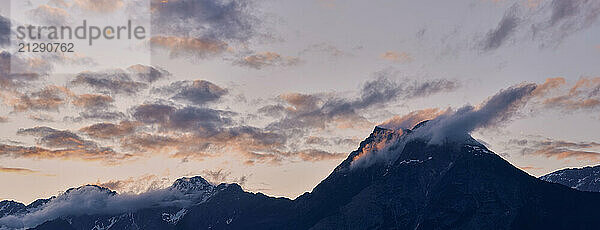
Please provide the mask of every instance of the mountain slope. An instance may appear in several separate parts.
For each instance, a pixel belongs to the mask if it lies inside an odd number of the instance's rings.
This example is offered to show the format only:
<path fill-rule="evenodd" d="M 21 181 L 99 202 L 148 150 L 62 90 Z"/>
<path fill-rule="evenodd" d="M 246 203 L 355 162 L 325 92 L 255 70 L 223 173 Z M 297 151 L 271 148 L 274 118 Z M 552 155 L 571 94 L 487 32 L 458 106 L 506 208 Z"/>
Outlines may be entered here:
<path fill-rule="evenodd" d="M 546 181 L 560 184 L 582 191 L 596 192 L 600 192 L 600 164 L 599 166 L 579 168 L 575 168 L 559 170 L 540 177 L 539 179 Z"/>
<path fill-rule="evenodd" d="M 361 152 L 364 147 L 381 135 L 389 136 L 388 131 L 377 130 L 327 178 L 313 190 L 313 193 L 302 196 L 297 200 L 308 207 L 300 216 L 298 224 L 302 228 L 326 229 L 330 228 L 355 229 L 374 228 L 397 229 L 520 229 L 530 227 L 556 229 L 593 229 L 600 225 L 600 215 L 593 211 L 600 203 L 600 195 L 578 192 L 562 186 L 541 181 L 516 168 L 472 139 L 456 143 L 446 143 L 439 145 L 428 145 L 424 140 L 414 139 L 408 140 L 402 149 L 398 148 L 398 158 L 388 162 L 382 162 L 366 168 L 352 168 L 353 158 Z M 339 197 L 340 190 L 344 192 L 343 197 Z M 332 202 L 329 197 L 336 197 Z"/>

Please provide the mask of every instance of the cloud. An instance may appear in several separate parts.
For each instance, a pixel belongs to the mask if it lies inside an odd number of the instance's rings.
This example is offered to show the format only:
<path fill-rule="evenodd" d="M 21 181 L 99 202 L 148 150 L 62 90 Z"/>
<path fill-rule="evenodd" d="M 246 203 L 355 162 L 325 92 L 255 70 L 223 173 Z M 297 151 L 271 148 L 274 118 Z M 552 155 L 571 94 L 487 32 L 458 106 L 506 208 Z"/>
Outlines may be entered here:
<path fill-rule="evenodd" d="M 80 131 L 85 133 L 89 136 L 95 138 L 108 139 L 116 137 L 120 137 L 134 133 L 138 124 L 134 122 L 126 121 L 122 121 L 118 124 L 108 123 L 99 123 L 89 126 L 80 129 Z"/>
<path fill-rule="evenodd" d="M 556 89 L 565 84 L 566 84 L 566 80 L 564 78 L 560 77 L 555 77 L 557 78 L 547 78 L 545 82 L 537 87 L 533 94 L 537 96 L 542 96 L 546 95 L 549 91 Z"/>
<path fill-rule="evenodd" d="M 600 152 L 593 150 L 596 149 L 600 149 L 600 143 L 592 142 L 576 142 L 550 139 L 540 140 L 523 139 L 521 140 L 513 139 L 508 142 L 508 144 L 521 148 L 521 154 L 526 155 L 537 155 L 549 158 L 555 158 L 561 160 L 571 159 L 586 160 L 596 162 L 600 160 Z"/>
<path fill-rule="evenodd" d="M 495 127 L 504 124 L 512 118 L 517 112 L 532 96 L 533 92 L 538 85 L 531 83 L 529 84 L 523 84 L 507 88 L 501 91 L 476 107 L 469 105 L 447 112 L 428 122 L 423 127 L 418 129 L 419 131 L 417 136 L 427 136 L 430 138 L 429 143 L 441 143 L 447 141 L 460 140 L 464 140 L 469 133 L 479 128 L 486 128 Z"/>
<path fill-rule="evenodd" d="M 148 124 L 157 123 L 162 123 L 167 121 L 169 117 L 176 109 L 175 107 L 169 105 L 157 104 L 144 104 L 138 106 L 133 109 L 133 117 L 139 121 L 145 123 L 150 123 Z"/>
<path fill-rule="evenodd" d="M 76 134 L 69 131 L 63 130 L 57 130 L 49 127 L 43 126 L 40 126 L 32 128 L 24 129 L 20 129 L 16 134 L 25 135 L 30 135 L 34 136 L 39 137 L 38 143 L 44 145 L 48 147 L 59 148 L 95 148 L 96 144 L 93 142 L 84 140 Z"/>
<path fill-rule="evenodd" d="M 91 109 L 93 110 L 89 110 L 81 112 L 80 112 L 78 116 L 67 116 L 63 118 L 64 121 L 71 122 L 80 122 L 85 120 L 104 121 L 114 121 L 123 120 L 127 118 L 127 117 L 124 113 L 117 111 L 106 111 L 103 109 Z"/>
<path fill-rule="evenodd" d="M 23 168 L 14 168 L 4 167 L 0 167 L 0 172 L 5 173 L 25 174 L 34 174 L 39 172 L 34 170 Z"/>
<path fill-rule="evenodd" d="M 154 92 L 173 95 L 171 99 L 187 101 L 196 105 L 203 105 L 210 102 L 214 102 L 219 100 L 220 98 L 228 93 L 228 90 L 220 87 L 210 82 L 204 80 L 186 81 L 181 81 L 173 82 L 168 86 L 152 90 L 155 91 Z"/>
<path fill-rule="evenodd" d="M 37 209 L 24 215 L 11 215 L 0 218 L 0 226 L 11 229 L 26 228 L 32 228 L 46 221 L 55 219 L 59 217 L 82 215 L 111 215 L 128 212 L 134 212 L 141 209 L 153 207 L 178 207 L 183 208 L 193 204 L 194 200 L 202 196 L 210 196 L 212 191 L 209 187 L 207 191 L 201 192 L 190 192 L 180 190 L 172 186 L 168 188 L 149 191 L 139 194 L 119 194 L 106 188 L 100 187 L 96 185 L 87 185 L 76 188 L 70 189 L 56 197 L 51 199 Z"/>
<path fill-rule="evenodd" d="M 558 108 L 567 111 L 573 111 L 583 109 L 594 109 L 600 107 L 600 77 L 595 77 L 589 78 L 583 77 L 578 80 L 569 90 L 568 92 L 564 92 L 558 96 L 552 95 L 543 95 L 541 104 L 545 107 L 550 108 Z M 542 86 L 546 86 L 548 84 L 554 84 L 552 88 L 557 88 L 565 84 L 565 80 L 560 78 L 550 79 Z"/>
<path fill-rule="evenodd" d="M 318 44 L 313 44 L 309 46 L 303 50 L 299 53 L 299 56 L 301 56 L 308 53 L 316 52 L 320 53 L 324 53 L 332 57 L 339 57 L 348 56 L 352 55 L 341 50 L 337 47 L 333 45 L 326 43 L 316 43 Z"/>
<path fill-rule="evenodd" d="M 533 37 L 541 41 L 543 46 L 551 45 L 559 43 L 565 38 L 576 32 L 586 29 L 596 23 L 600 14 L 600 2 L 591 0 L 575 0 L 571 1 L 554 0 L 548 1 L 541 8 L 544 15 L 549 15 L 550 17 L 544 16 L 542 20 L 533 23 L 531 27 Z"/>
<path fill-rule="evenodd" d="M 401 52 L 399 53 L 395 51 L 387 51 L 381 55 L 381 58 L 387 60 L 400 63 L 408 63 L 413 61 L 414 60 L 412 56 L 409 54 L 405 52 Z"/>
<path fill-rule="evenodd" d="M 193 38 L 187 37 L 165 36 L 153 36 L 150 40 L 150 44 L 154 47 L 163 48 L 168 50 L 171 57 L 190 56 L 201 58 L 205 58 L 214 56 L 222 53 L 228 49 L 228 44 L 219 40 L 207 39 Z"/>
<path fill-rule="evenodd" d="M 169 73 L 163 70 L 148 66 L 134 65 L 125 70 L 117 69 L 109 71 L 99 72 L 85 72 L 79 73 L 70 83 L 74 85 L 84 85 L 95 89 L 102 92 L 114 94 L 134 94 L 148 87 L 148 83 L 151 83 L 165 76 L 169 75 Z"/>
<path fill-rule="evenodd" d="M 224 117 L 222 111 L 205 108 L 185 107 L 186 108 L 179 109 L 170 114 L 168 122 L 165 124 L 168 128 L 185 131 L 192 131 L 200 135 L 209 136 L 219 132 L 223 126 L 228 125 L 232 123 L 231 119 Z"/>
<path fill-rule="evenodd" d="M 555 47 L 559 45 L 564 39 L 576 33 L 589 28 L 596 24 L 600 15 L 600 2 L 591 0 L 550 0 L 546 1 L 530 0 L 525 4 L 516 3 L 506 9 L 503 17 L 495 28 L 489 30 L 480 43 L 481 50 L 488 51 L 495 50 L 504 45 L 511 38 L 527 41 L 533 41 L 538 43 L 540 48 Z M 528 12 L 520 17 L 518 12 Z"/>
<path fill-rule="evenodd" d="M 405 134 L 404 130 L 379 129 L 374 138 L 378 138 L 378 136 L 390 136 L 383 142 L 374 141 L 367 146 L 353 159 L 352 167 L 368 166 L 379 161 L 392 161 L 398 157 L 397 153 L 402 151 L 405 144 L 412 140 L 421 139 L 430 144 L 439 144 L 451 142 L 467 142 L 472 139 L 469 134 L 473 131 L 482 128 L 490 128 L 500 126 L 508 122 L 529 99 L 533 97 L 533 92 L 538 85 L 531 83 L 529 84 L 521 84 L 502 90 L 479 105 L 475 106 L 467 105 L 455 110 L 449 109 L 440 114 L 437 110 L 415 112 L 397 120 L 400 123 L 386 123 L 395 125 L 405 123 L 402 125 L 394 126 L 401 128 L 418 120 L 420 115 L 433 116 L 432 112 L 436 117 L 425 122 L 421 122 L 410 131 Z"/>
<path fill-rule="evenodd" d="M 145 82 L 152 83 L 156 81 L 167 77 L 171 75 L 169 72 L 161 68 L 150 66 L 149 66 L 138 64 L 128 67 L 127 69 L 133 76 L 135 78 L 143 82 Z"/>
<path fill-rule="evenodd" d="M 1 14 L 0 16 L 0 47 L 2 47 L 10 44 L 11 23 L 9 19 L 4 17 Z"/>
<path fill-rule="evenodd" d="M 26 85 L 31 82 L 39 79 L 40 76 L 43 75 L 52 69 L 52 66 L 45 60 L 37 58 L 25 58 L 19 55 L 15 56 L 6 51 L 0 51 L 0 86 L 7 91 Z M 2 96 L 2 92 L 0 90 L 0 96 Z"/>
<path fill-rule="evenodd" d="M 113 72 L 115 73 L 96 73 L 89 72 L 85 73 L 79 73 L 76 77 L 71 83 L 75 85 L 86 85 L 100 91 L 108 91 L 109 93 L 118 94 L 122 93 L 125 94 L 134 94 L 147 87 L 147 85 L 143 83 L 134 81 L 127 75 L 123 73 Z"/>
<path fill-rule="evenodd" d="M 56 8 L 48 5 L 41 5 L 36 8 L 28 12 L 31 18 L 37 22 L 42 23 L 48 25 L 53 25 L 57 26 L 65 24 L 69 18 L 69 15 L 66 10 L 60 8 Z"/>
<path fill-rule="evenodd" d="M 32 120 L 34 121 L 41 122 L 54 122 L 54 118 L 51 116 L 43 114 L 29 114 L 27 117 Z"/>
<path fill-rule="evenodd" d="M 518 11 L 518 6 L 519 5 L 515 4 L 506 11 L 503 17 L 496 28 L 488 32 L 481 44 L 484 51 L 494 50 L 498 48 L 510 38 L 515 32 L 520 22 L 520 20 L 517 15 Z"/>
<path fill-rule="evenodd" d="M 269 125 L 269 129 L 275 130 L 300 128 L 301 129 L 318 127 L 323 128 L 330 124 L 337 124 L 341 127 L 350 127 L 363 124 L 370 126 L 371 124 L 365 118 L 358 114 L 359 111 L 395 102 L 428 96 L 433 94 L 452 91 L 458 87 L 458 83 L 454 81 L 443 79 L 413 80 L 409 79 L 397 80 L 392 80 L 384 73 L 380 73 L 380 76 L 363 84 L 360 90 L 358 97 L 339 97 L 329 94 L 285 94 L 279 97 L 286 104 L 279 106 L 264 107 L 260 110 L 264 112 L 268 109 L 271 114 L 279 113 L 284 114 L 283 118 Z"/>
<path fill-rule="evenodd" d="M 412 129 L 416 125 L 422 121 L 434 119 L 439 116 L 446 113 L 451 112 L 447 110 L 442 110 L 438 108 L 430 108 L 426 109 L 414 111 L 402 116 L 395 116 L 379 125 L 377 126 L 384 128 L 394 130 L 401 130 Z"/>
<path fill-rule="evenodd" d="M 296 57 L 284 57 L 277 53 L 273 52 L 263 52 L 265 53 L 260 53 L 247 56 L 234 62 L 234 64 L 238 65 L 252 68 L 257 69 L 261 69 L 265 67 L 282 66 L 293 66 L 298 64 L 302 61 Z"/>
<path fill-rule="evenodd" d="M 114 164 L 124 159 L 130 158 L 133 155 L 127 154 L 121 154 L 116 152 L 110 148 L 100 146 L 94 142 L 82 138 L 76 134 L 66 130 L 59 130 L 44 126 L 18 130 L 18 134 L 23 135 L 31 135 L 37 137 L 38 143 L 49 148 L 35 147 L 28 147 L 17 145 L 10 145 L 0 144 L 0 155 L 18 158 L 49 159 L 59 158 L 60 159 L 73 159 L 86 160 L 103 161 L 110 164 Z"/>
<path fill-rule="evenodd" d="M 293 153 L 293 155 L 296 155 L 301 159 L 305 161 L 313 161 L 333 160 L 337 160 L 347 156 L 347 154 L 345 153 L 340 152 L 336 153 L 317 149 L 306 149 L 308 150 L 304 150 Z"/>
<path fill-rule="evenodd" d="M 77 97 L 72 101 L 73 105 L 84 108 L 89 109 L 108 108 L 114 101 L 114 100 L 111 96 L 99 94 L 82 94 L 82 95 L 75 96 Z"/>
<path fill-rule="evenodd" d="M 4 156 L 16 158 L 46 159 L 70 159 L 92 161 L 102 161 L 111 164 L 116 164 L 123 160 L 131 157 L 131 155 L 123 154 L 119 154 L 113 150 L 105 147 L 93 148 L 70 148 L 53 150 L 39 147 L 29 147 L 17 145 L 12 145 L 0 144 L 0 156 Z"/>
<path fill-rule="evenodd" d="M 221 129 L 226 126 L 232 124 L 232 120 L 225 115 L 229 114 L 225 111 L 204 108 L 192 107 L 190 106 L 178 109 L 172 106 L 160 104 L 146 104 L 135 107 L 133 110 L 133 117 L 137 119 L 138 121 L 149 124 L 159 123 L 163 129 L 168 130 L 186 131 L 193 132 L 198 135 L 205 136 L 210 136 L 221 131 Z"/>
<path fill-rule="evenodd" d="M 253 6 L 252 1 L 245 1 L 235 0 L 229 1 L 197 0 L 193 1 L 187 0 L 175 0 L 169 1 L 151 0 L 152 18 L 152 32 L 156 34 L 173 35 L 182 37 L 195 38 L 201 40 L 224 41 L 232 41 L 245 42 L 259 34 L 258 30 L 261 24 L 261 20 L 256 15 L 257 11 Z"/>
<path fill-rule="evenodd" d="M 152 174 L 135 177 L 129 177 L 125 179 L 119 180 L 111 180 L 104 182 L 97 182 L 96 185 L 116 191 L 122 193 L 127 193 L 140 194 L 146 192 L 150 192 L 156 190 L 163 189 L 169 186 L 171 182 L 168 178 L 164 177 L 160 177 L 156 175 Z"/>
<path fill-rule="evenodd" d="M 60 105 L 64 105 L 69 98 L 73 96 L 73 94 L 70 90 L 65 87 L 49 85 L 38 91 L 33 92 L 28 95 L 26 94 L 22 94 L 19 96 L 10 100 L 8 100 L 8 104 L 12 106 L 15 112 L 22 112 L 30 110 L 58 111 Z"/>
<path fill-rule="evenodd" d="M 120 9 L 124 6 L 124 2 L 121 0 L 74 0 L 74 6 L 76 6 L 81 9 L 92 12 L 101 13 L 108 13 L 113 12 Z"/>

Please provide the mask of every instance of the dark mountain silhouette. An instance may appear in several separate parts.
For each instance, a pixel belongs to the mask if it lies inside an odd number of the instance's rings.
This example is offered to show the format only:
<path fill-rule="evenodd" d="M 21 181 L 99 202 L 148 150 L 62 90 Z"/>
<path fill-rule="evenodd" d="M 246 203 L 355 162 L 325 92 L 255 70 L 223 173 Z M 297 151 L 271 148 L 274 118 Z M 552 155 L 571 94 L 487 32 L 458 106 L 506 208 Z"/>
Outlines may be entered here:
<path fill-rule="evenodd" d="M 419 128 L 427 127 L 428 123 L 421 123 L 411 130 L 401 130 L 395 131 L 376 127 L 372 134 L 319 184 L 309 193 L 304 194 L 294 200 L 270 197 L 263 194 L 246 192 L 237 184 L 212 185 L 199 177 L 178 179 L 170 188 L 133 198 L 116 194 L 98 187 L 84 186 L 50 200 L 35 209 L 4 215 L 0 223 L 7 223 L 7 216 L 23 220 L 24 228 L 36 215 L 36 210 L 55 210 L 57 205 L 67 206 L 69 199 L 77 200 L 82 197 L 96 202 L 92 212 L 86 209 L 62 215 L 38 223 L 36 229 L 262 229 L 597 229 L 600 224 L 600 214 L 596 210 L 600 205 L 600 194 L 575 190 L 565 186 L 540 180 L 518 169 L 469 136 L 432 145 L 426 137 L 419 135 Z"/>
<path fill-rule="evenodd" d="M 600 192 L 600 166 L 596 166 L 592 167 L 574 168 L 559 170 L 540 177 L 540 179 L 546 181 L 560 184 L 582 191 L 596 192 Z"/>

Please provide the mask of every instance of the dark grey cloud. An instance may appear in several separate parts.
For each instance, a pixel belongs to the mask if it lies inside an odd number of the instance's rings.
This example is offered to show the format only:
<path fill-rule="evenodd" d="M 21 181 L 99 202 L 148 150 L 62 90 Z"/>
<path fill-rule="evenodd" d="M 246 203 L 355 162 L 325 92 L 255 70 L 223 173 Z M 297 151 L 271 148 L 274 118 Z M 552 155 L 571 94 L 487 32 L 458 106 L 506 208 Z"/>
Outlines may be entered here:
<path fill-rule="evenodd" d="M 215 110 L 206 108 L 186 107 L 185 108 L 179 109 L 170 114 L 167 126 L 172 129 L 178 130 L 191 131 L 203 136 L 211 136 L 218 132 L 222 131 L 222 128 L 233 123 L 231 119 L 225 116 L 223 111 Z"/>
<path fill-rule="evenodd" d="M 563 0 L 553 0 L 550 5 L 551 5 L 551 14 L 549 22 L 551 26 L 555 25 L 561 21 L 570 17 L 575 16 L 578 12 L 581 5 L 588 1 L 570 0 L 565 1 Z"/>
<path fill-rule="evenodd" d="M 134 94 L 147 87 L 147 84 L 141 82 L 137 82 L 132 80 L 129 75 L 123 72 L 105 73 L 98 73 L 86 72 L 84 73 L 79 73 L 76 77 L 71 83 L 75 85 L 83 85 L 91 87 L 101 92 L 116 94 Z"/>
<path fill-rule="evenodd" d="M 102 122 L 104 123 L 97 123 L 80 129 L 80 131 L 86 133 L 88 136 L 96 138 L 107 139 L 116 137 L 120 137 L 134 133 L 138 125 L 134 122 L 127 121 L 123 121 L 117 124 L 111 123 Z"/>
<path fill-rule="evenodd" d="M 433 94 L 452 91 L 459 87 L 456 81 L 441 79 L 417 80 L 404 79 L 402 80 L 392 80 L 383 73 L 379 73 L 380 76 L 364 83 L 360 90 L 360 95 L 354 98 L 348 97 L 337 97 L 333 95 L 286 94 L 279 97 L 291 108 L 280 105 L 265 107 L 261 108 L 260 111 L 274 114 L 279 113 L 283 113 L 285 117 L 269 125 L 268 129 L 290 129 L 297 128 L 301 129 L 318 127 L 321 128 L 335 120 L 339 122 L 348 121 L 355 123 L 366 122 L 365 118 L 358 114 L 359 111 L 383 105 L 394 102 L 399 102 L 416 98 L 429 96 Z"/>
<path fill-rule="evenodd" d="M 517 3 L 506 9 L 503 17 L 495 28 L 489 30 L 480 43 L 478 47 L 485 51 L 489 51 L 494 50 L 502 46 L 509 40 L 514 38 L 517 41 L 531 41 L 535 42 L 542 48 L 555 47 L 561 43 L 564 39 L 578 32 L 588 29 L 597 23 L 600 16 L 600 2 L 592 0 L 553 0 L 549 1 L 541 1 L 540 4 L 530 5 Z M 527 14 L 519 14 L 519 12 L 527 12 Z"/>
<path fill-rule="evenodd" d="M 257 35 L 261 21 L 256 15 L 256 10 L 253 6 L 254 2 L 237 0 L 227 1 L 201 0 L 185 0 L 164 2 L 159 0 L 151 0 L 152 13 L 152 32 L 155 34 L 162 34 L 225 41 L 246 41 Z"/>
<path fill-rule="evenodd" d="M 205 108 L 194 107 L 190 106 L 182 108 L 177 108 L 169 105 L 159 104 L 145 104 L 133 108 L 133 117 L 138 121 L 149 124 L 160 124 L 161 128 L 168 130 L 175 130 L 191 132 L 201 136 L 211 136 L 222 131 L 224 127 L 232 125 L 233 121 L 229 116 L 230 112 Z"/>
<path fill-rule="evenodd" d="M 117 121 L 126 119 L 128 117 L 123 112 L 115 111 L 107 111 L 103 109 L 99 108 L 100 109 L 93 109 L 80 112 L 78 116 L 67 116 L 63 118 L 64 121 L 71 122 L 79 122 L 87 120 L 98 121 Z"/>
<path fill-rule="evenodd" d="M 26 135 L 30 135 L 34 136 L 39 137 L 38 143 L 51 148 L 86 148 L 90 147 L 94 148 L 97 147 L 96 143 L 89 141 L 85 140 L 78 135 L 70 131 L 66 130 L 56 130 L 56 129 L 44 126 L 25 129 L 20 129 L 16 134 Z"/>
<path fill-rule="evenodd" d="M 463 140 L 468 137 L 469 133 L 479 128 L 487 128 L 499 126 L 504 124 L 512 118 L 518 111 L 532 96 L 534 91 L 538 85 L 532 83 L 515 86 L 509 88 L 501 91 L 488 99 L 483 103 L 476 107 L 469 105 L 460 108 L 456 110 L 445 113 L 428 122 L 422 127 L 418 129 L 416 136 L 426 136 L 430 139 L 429 143 L 441 143 L 446 141 Z"/>
<path fill-rule="evenodd" d="M 566 1 L 562 0 L 555 0 L 551 1 L 547 1 L 541 8 L 544 16 L 541 20 L 534 21 L 531 26 L 531 30 L 534 38 L 535 39 L 541 42 L 540 46 L 554 46 L 558 44 L 567 37 L 575 33 L 588 28 L 597 23 L 600 15 L 600 2 L 592 0 L 570 0 Z"/>
<path fill-rule="evenodd" d="M 0 16 L 0 47 L 2 47 L 10 44 L 10 43 L 11 23 L 9 19 L 4 17 L 1 14 Z"/>
<path fill-rule="evenodd" d="M 151 83 L 159 79 L 169 75 L 169 73 L 163 70 L 154 67 L 139 65 L 133 65 L 126 70 L 116 69 L 111 71 L 97 72 L 85 72 L 79 73 L 70 83 L 74 85 L 82 85 L 90 87 L 104 93 L 117 94 L 134 94 L 148 87 L 148 83 Z"/>
<path fill-rule="evenodd" d="M 169 72 L 161 68 L 157 67 L 156 67 L 137 64 L 129 67 L 127 69 L 134 79 L 136 79 L 143 82 L 152 83 L 156 81 L 167 77 L 171 75 Z"/>
<path fill-rule="evenodd" d="M 137 106 L 133 110 L 133 117 L 139 121 L 145 123 L 163 123 L 167 121 L 169 117 L 176 109 L 175 107 L 169 105 L 157 104 L 145 104 Z"/>
<path fill-rule="evenodd" d="M 68 130 L 59 130 L 49 127 L 44 126 L 34 127 L 35 128 L 21 129 L 16 133 L 23 135 L 30 135 L 36 137 L 38 144 L 47 148 L 37 147 L 30 147 L 18 145 L 12 145 L 0 144 L 0 155 L 18 158 L 51 159 L 59 158 L 62 159 L 71 159 L 97 161 L 102 161 L 111 164 L 117 164 L 122 160 L 130 157 L 133 155 L 119 153 L 110 148 L 99 146 L 96 142 L 84 139 L 78 135 Z"/>
<path fill-rule="evenodd" d="M 172 95 L 172 99 L 181 100 L 192 103 L 196 105 L 203 105 L 210 102 L 218 101 L 222 97 L 228 93 L 228 90 L 220 87 L 210 82 L 204 80 L 186 81 L 179 81 L 171 83 L 170 85 L 165 87 L 159 88 L 152 90 L 155 92 Z"/>
<path fill-rule="evenodd" d="M 516 30 L 520 20 L 517 15 L 518 9 L 518 5 L 514 5 L 509 8 L 501 20 L 496 28 L 488 32 L 482 42 L 483 49 L 487 51 L 488 50 L 492 50 L 496 49 L 502 45 L 508 39 L 514 34 Z"/>

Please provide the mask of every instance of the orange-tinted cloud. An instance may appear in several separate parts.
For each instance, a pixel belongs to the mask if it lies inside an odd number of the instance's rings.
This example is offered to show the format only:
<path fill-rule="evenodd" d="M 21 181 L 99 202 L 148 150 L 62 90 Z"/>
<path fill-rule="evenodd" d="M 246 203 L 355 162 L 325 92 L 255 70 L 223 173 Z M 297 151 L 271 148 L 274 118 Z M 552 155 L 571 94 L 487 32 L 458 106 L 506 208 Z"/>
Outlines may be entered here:
<path fill-rule="evenodd" d="M 4 156 L 16 158 L 46 159 L 66 159 L 92 161 L 102 161 L 111 164 L 117 164 L 122 160 L 132 157 L 132 155 L 126 154 L 120 154 L 109 148 L 70 148 L 53 150 L 39 147 L 28 147 L 24 146 L 0 144 L 0 156 Z"/>
<path fill-rule="evenodd" d="M 203 39 L 187 37 L 165 36 L 155 36 L 150 39 L 151 45 L 169 50 L 171 56 L 175 57 L 183 55 L 191 55 L 203 58 L 216 55 L 222 53 L 228 49 L 227 43 L 221 41 L 209 39 Z"/>
<path fill-rule="evenodd" d="M 74 95 L 69 89 L 65 87 L 49 85 L 39 91 L 34 92 L 28 95 L 26 94 L 22 94 L 18 97 L 6 100 L 5 101 L 14 108 L 14 111 L 18 112 L 22 112 L 30 110 L 35 110 L 58 111 L 60 105 L 65 104 L 68 99 Z"/>
<path fill-rule="evenodd" d="M 557 96 L 547 97 L 541 101 L 542 105 L 552 108 L 558 108 L 569 111 L 581 109 L 591 109 L 600 107 L 600 77 L 584 78 L 579 79 L 569 90 L 569 91 Z M 557 78 L 555 81 L 554 87 L 550 87 L 547 89 L 556 88 L 560 85 L 564 84 L 563 79 Z M 540 86 L 548 86 L 550 81 L 548 81 Z M 546 94 L 547 90 L 544 90 L 544 93 L 540 93 L 539 95 Z"/>
<path fill-rule="evenodd" d="M 136 128 L 140 124 L 136 122 L 122 121 L 118 124 L 109 123 L 103 122 L 105 123 L 99 123 L 89 126 L 85 127 L 79 130 L 94 138 L 108 139 L 116 137 L 120 137 L 134 133 Z"/>
<path fill-rule="evenodd" d="M 560 160 L 569 159 L 586 160 L 596 162 L 600 161 L 600 151 L 593 151 L 596 149 L 600 149 L 600 143 L 594 142 L 577 142 L 558 140 L 547 139 L 545 140 L 512 140 L 508 143 L 524 148 L 520 152 L 525 155 L 529 154 L 542 156 L 550 158 L 555 158 Z"/>
<path fill-rule="evenodd" d="M 413 61 L 414 60 L 412 56 L 409 54 L 405 52 L 387 51 L 381 55 L 381 58 L 391 61 L 401 63 L 408 63 Z"/>
<path fill-rule="evenodd" d="M 104 13 L 110 13 L 122 8 L 124 4 L 123 0 L 74 0 L 75 6 L 76 6 L 82 9 L 93 12 Z"/>
<path fill-rule="evenodd" d="M 111 96 L 99 94 L 81 94 L 83 95 L 76 96 L 72 103 L 76 106 L 84 108 L 105 108 L 109 106 L 114 100 Z"/>
<path fill-rule="evenodd" d="M 447 110 L 442 110 L 438 108 L 429 108 L 427 109 L 413 111 L 408 114 L 401 116 L 395 116 L 379 125 L 380 127 L 388 129 L 397 130 L 411 129 L 417 124 L 423 121 L 433 119 L 449 111 Z"/>
<path fill-rule="evenodd" d="M 543 96 L 549 92 L 549 91 L 557 88 L 561 86 L 562 85 L 566 84 L 566 80 L 564 78 L 560 77 L 555 77 L 557 78 L 547 78 L 545 82 L 545 83 L 538 85 L 538 87 L 534 90 L 533 95 L 538 96 Z"/>
<path fill-rule="evenodd" d="M 261 69 L 265 67 L 274 66 L 292 66 L 301 63 L 300 59 L 296 57 L 285 57 L 277 53 L 273 52 L 263 52 L 265 53 L 260 53 L 248 56 L 236 61 L 235 64 L 252 68 L 257 69 Z"/>
<path fill-rule="evenodd" d="M 0 172 L 4 173 L 8 173 L 25 174 L 34 174 L 39 172 L 34 170 L 23 168 L 14 168 L 4 167 L 0 167 Z"/>

